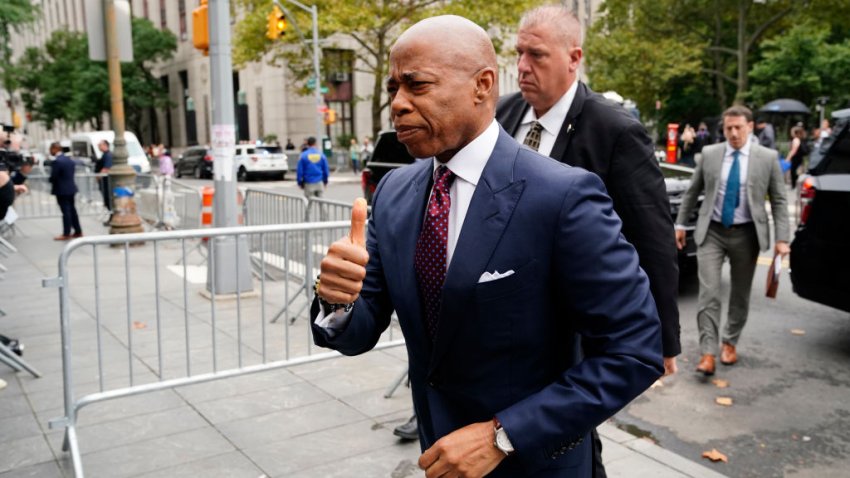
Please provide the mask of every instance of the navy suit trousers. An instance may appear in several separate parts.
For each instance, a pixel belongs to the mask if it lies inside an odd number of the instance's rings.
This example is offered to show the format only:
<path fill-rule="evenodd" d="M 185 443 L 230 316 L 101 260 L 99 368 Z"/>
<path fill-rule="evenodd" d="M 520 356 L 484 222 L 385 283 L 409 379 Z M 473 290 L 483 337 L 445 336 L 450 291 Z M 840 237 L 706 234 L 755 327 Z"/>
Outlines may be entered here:
<path fill-rule="evenodd" d="M 71 235 L 72 226 L 75 234 L 82 234 L 79 218 L 75 206 L 75 195 L 56 195 L 57 201 L 62 213 L 63 223 L 63 235 Z"/>

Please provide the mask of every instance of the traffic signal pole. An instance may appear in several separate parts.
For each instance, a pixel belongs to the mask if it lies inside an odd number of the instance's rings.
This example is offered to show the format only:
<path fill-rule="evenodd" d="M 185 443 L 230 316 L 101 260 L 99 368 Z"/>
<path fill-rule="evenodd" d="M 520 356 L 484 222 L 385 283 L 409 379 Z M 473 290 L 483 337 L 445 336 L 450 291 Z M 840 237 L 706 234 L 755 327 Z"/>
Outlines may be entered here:
<path fill-rule="evenodd" d="M 236 167 L 234 163 L 235 141 L 235 118 L 232 74 L 230 9 L 229 0 L 209 0 L 209 50 L 212 98 L 212 117 L 211 132 L 215 186 L 213 223 L 215 227 L 237 227 L 237 200 Z M 241 293 L 251 291 L 253 287 L 246 237 L 227 236 L 211 239 L 208 266 L 207 290 L 213 295 Z"/>
<path fill-rule="evenodd" d="M 312 50 L 314 73 L 315 77 L 314 92 L 316 107 L 315 115 L 316 137 L 318 143 L 321 144 L 323 134 L 323 112 L 324 100 L 321 91 L 321 80 L 320 59 L 317 6 L 313 5 L 309 7 L 295 0 L 286 0 L 286 1 L 311 14 L 312 22 Z M 286 13 L 290 18 L 294 18 L 282 4 L 277 0 L 272 3 Z M 302 41 L 307 43 L 295 21 L 291 22 Z"/>

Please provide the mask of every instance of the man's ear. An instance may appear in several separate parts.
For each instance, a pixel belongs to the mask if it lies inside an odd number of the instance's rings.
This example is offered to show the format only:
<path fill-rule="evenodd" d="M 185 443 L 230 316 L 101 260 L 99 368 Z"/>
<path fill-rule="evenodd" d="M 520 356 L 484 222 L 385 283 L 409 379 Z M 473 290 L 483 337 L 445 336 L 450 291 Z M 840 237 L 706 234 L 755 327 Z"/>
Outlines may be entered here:
<path fill-rule="evenodd" d="M 475 97 L 476 103 L 482 103 L 493 94 L 497 84 L 496 81 L 496 70 L 490 67 L 487 67 L 480 70 L 476 75 L 475 82 L 476 80 Z"/>

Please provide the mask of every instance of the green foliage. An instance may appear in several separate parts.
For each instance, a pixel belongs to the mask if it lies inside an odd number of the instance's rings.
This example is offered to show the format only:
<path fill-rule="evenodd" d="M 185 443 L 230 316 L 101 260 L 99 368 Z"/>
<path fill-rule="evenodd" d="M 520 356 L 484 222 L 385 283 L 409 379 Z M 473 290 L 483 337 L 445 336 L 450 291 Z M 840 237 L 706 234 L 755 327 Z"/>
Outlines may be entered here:
<path fill-rule="evenodd" d="M 780 89 L 790 91 L 793 85 L 780 77 L 781 86 L 772 85 L 775 81 L 767 70 L 782 69 L 784 75 L 795 71 L 791 64 L 808 65 L 797 69 L 797 84 L 792 92 L 802 98 L 817 95 L 818 83 L 812 76 L 832 68 L 846 76 L 846 54 L 838 45 L 850 36 L 845 20 L 850 14 L 850 3 L 845 0 L 771 0 L 757 3 L 753 0 L 605 0 L 601 6 L 599 15 L 587 38 L 586 48 L 590 79 L 596 90 L 611 89 L 636 100 L 645 113 L 656 99 L 662 102 L 663 108 L 658 118 L 700 118 L 712 115 L 733 102 L 756 102 Z M 753 76 L 750 66 L 759 63 L 767 52 L 773 49 L 769 42 L 788 36 L 795 25 L 807 24 L 810 20 L 825 26 L 839 56 L 831 56 L 826 63 L 814 65 L 810 58 L 798 57 L 786 58 L 783 66 L 777 57 Z M 826 78 L 821 78 L 819 89 L 831 89 L 834 97 L 840 84 L 825 85 Z M 806 47 L 802 39 L 798 37 L 798 48 Z M 685 100 L 693 106 L 689 112 Z M 790 53 L 804 55 L 803 50 Z"/>
<path fill-rule="evenodd" d="M 56 30 L 41 49 L 29 48 L 18 62 L 18 68 L 23 100 L 35 119 L 44 122 L 49 129 L 55 121 L 60 120 L 75 124 L 88 122 L 97 129 L 104 129 L 101 123 L 102 113 L 111 111 L 109 83 L 106 62 L 89 61 L 87 39 L 84 33 Z M 139 130 L 142 114 L 146 109 L 163 107 L 168 104 L 167 93 L 149 71 L 153 63 L 170 58 L 176 49 L 176 39 L 172 32 L 156 29 L 148 19 L 132 18 L 134 62 L 121 64 L 122 84 L 127 122 L 133 129 Z"/>
<path fill-rule="evenodd" d="M 829 96 L 836 106 L 846 101 L 850 94 L 850 39 L 836 44 L 827 43 L 831 33 L 829 26 L 808 23 L 799 25 L 791 29 L 785 34 L 764 42 L 762 49 L 762 59 L 754 65 L 751 71 L 751 77 L 754 82 L 752 90 L 752 99 L 757 104 L 762 104 L 777 98 L 793 98 L 811 106 L 819 96 Z"/>
<path fill-rule="evenodd" d="M 11 33 L 20 33 L 22 29 L 35 21 L 41 13 L 40 7 L 33 4 L 31 0 L 4 0 L 0 6 L 0 77 L 4 89 L 11 95 L 18 87 L 18 78 L 20 73 L 12 62 Z"/>
<path fill-rule="evenodd" d="M 366 72 L 375 79 L 372 94 L 363 99 L 371 101 L 372 109 L 373 136 L 381 125 L 381 112 L 388 106 L 383 93 L 383 82 L 388 72 L 388 58 L 391 45 L 406 28 L 421 19 L 436 15 L 449 13 L 465 16 L 489 31 L 507 31 L 513 29 L 522 12 L 538 3 L 531 0 L 505 0 L 497 2 L 486 0 L 410 0 L 406 1 L 316 0 L 320 41 L 323 48 L 339 48 L 338 38 L 355 42 L 355 71 Z M 237 10 L 241 16 L 235 28 L 233 51 L 234 65 L 238 68 L 250 62 L 265 60 L 274 65 L 286 66 L 301 94 L 311 94 L 304 84 L 313 73 L 311 44 L 302 44 L 294 25 L 299 26 L 308 43 L 312 40 L 312 21 L 310 15 L 285 0 L 280 3 L 292 14 L 287 16 L 289 26 L 282 40 L 272 41 L 265 36 L 267 17 L 272 7 L 272 0 L 235 0 Z M 495 44 L 502 37 L 496 34 Z M 328 71 L 325 64 L 321 71 Z"/>

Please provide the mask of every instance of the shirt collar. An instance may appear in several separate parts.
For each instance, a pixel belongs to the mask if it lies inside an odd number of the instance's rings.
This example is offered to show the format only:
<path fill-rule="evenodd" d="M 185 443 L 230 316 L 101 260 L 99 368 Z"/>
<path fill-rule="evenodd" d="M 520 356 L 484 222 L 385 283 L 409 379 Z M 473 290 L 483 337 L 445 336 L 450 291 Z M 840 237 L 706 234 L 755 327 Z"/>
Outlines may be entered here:
<path fill-rule="evenodd" d="M 754 136 L 750 135 L 747 140 L 747 141 L 742 147 L 739 151 L 740 157 L 748 157 L 749 155 L 751 145 L 753 141 L 753 137 Z M 735 150 L 727 141 L 726 148 L 725 157 L 732 157 Z"/>
<path fill-rule="evenodd" d="M 452 159 L 445 164 L 455 175 L 476 187 L 484 168 L 494 149 L 499 135 L 499 127 L 495 118 L 488 127 L 481 134 L 455 154 Z M 441 164 L 432 157 L 434 171 Z"/>
<path fill-rule="evenodd" d="M 541 117 L 537 118 L 534 108 L 528 108 L 521 122 L 522 125 L 527 125 L 536 121 L 540 122 L 543 128 L 549 133 L 556 136 L 560 130 L 577 92 L 578 81 L 576 80 L 559 100 Z"/>

